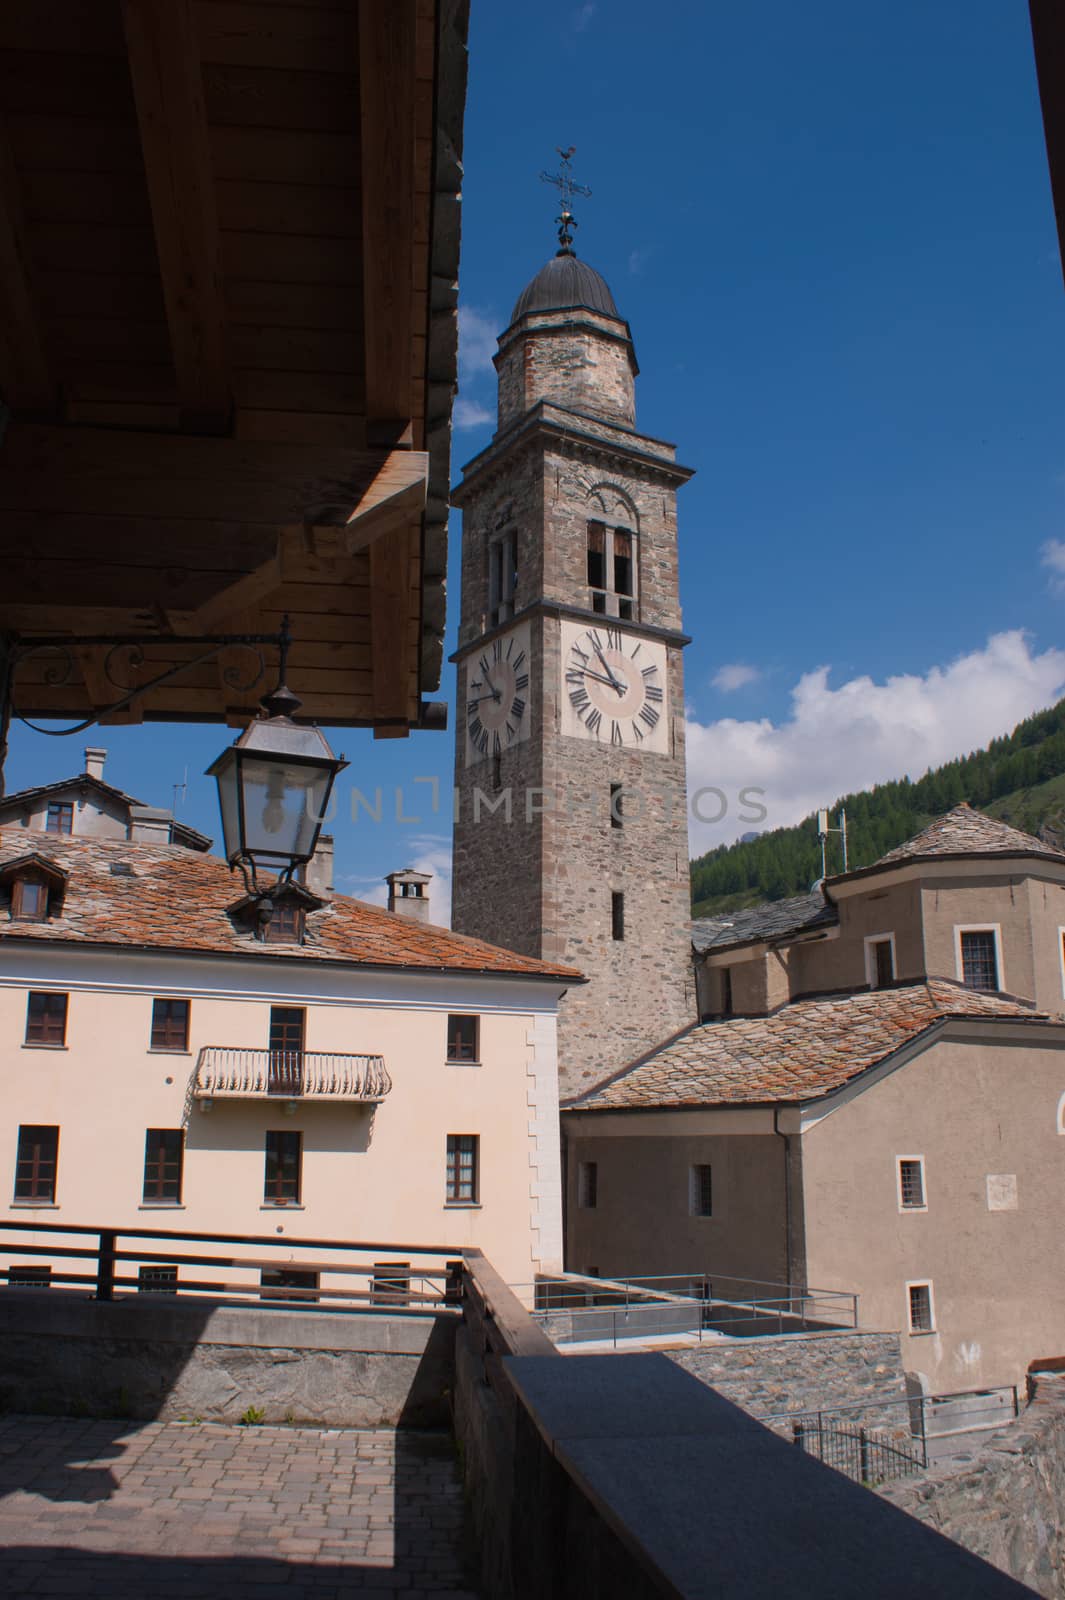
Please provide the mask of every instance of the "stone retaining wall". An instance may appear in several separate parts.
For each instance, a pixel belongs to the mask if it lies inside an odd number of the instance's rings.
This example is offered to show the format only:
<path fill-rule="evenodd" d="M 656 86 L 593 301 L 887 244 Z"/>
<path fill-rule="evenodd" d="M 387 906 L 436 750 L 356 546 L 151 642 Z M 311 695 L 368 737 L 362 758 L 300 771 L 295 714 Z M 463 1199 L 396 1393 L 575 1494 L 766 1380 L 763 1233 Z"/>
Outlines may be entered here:
<path fill-rule="evenodd" d="M 215 1305 L 188 1300 L 98 1302 L 52 1289 L 41 1292 L 21 1288 L 0 1291 L 0 1408 L 14 1411 L 235 1422 L 253 1407 L 264 1421 L 368 1428 L 397 1425 L 446 1426 L 450 1420 L 446 1397 L 453 1383 L 455 1317 L 347 1314 Z"/>
<path fill-rule="evenodd" d="M 1032 1403 L 1017 1421 L 999 1430 L 967 1458 L 953 1460 L 917 1478 L 888 1485 L 877 1492 L 885 1499 L 1022 1582 L 1047 1600 L 1065 1596 L 1065 1376 L 1038 1374 Z"/>
<path fill-rule="evenodd" d="M 866 1407 L 861 1420 L 870 1426 L 907 1424 L 905 1408 L 895 1407 L 878 1412 L 876 1401 L 906 1399 L 900 1340 L 897 1333 L 823 1332 L 746 1340 L 737 1344 L 707 1343 L 695 1348 L 665 1352 L 675 1363 L 731 1401 L 759 1417 L 853 1405 Z"/>

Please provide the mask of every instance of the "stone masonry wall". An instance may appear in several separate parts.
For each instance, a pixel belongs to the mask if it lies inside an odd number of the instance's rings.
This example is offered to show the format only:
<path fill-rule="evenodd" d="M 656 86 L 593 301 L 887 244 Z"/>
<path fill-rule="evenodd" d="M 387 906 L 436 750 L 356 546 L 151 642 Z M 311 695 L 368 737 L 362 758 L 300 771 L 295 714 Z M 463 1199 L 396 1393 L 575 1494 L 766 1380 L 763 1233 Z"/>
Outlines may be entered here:
<path fill-rule="evenodd" d="M 1033 1402 L 1019 1418 L 976 1448 L 970 1458 L 946 1463 L 917 1478 L 890 1483 L 878 1491 L 882 1497 L 1049 1599 L 1065 1595 L 1065 1375 L 1037 1374 Z"/>
<path fill-rule="evenodd" d="M 496 359 L 498 378 L 498 417 L 500 429 L 505 428 L 541 400 L 548 399 L 575 411 L 585 411 L 630 425 L 635 421 L 634 366 L 632 351 L 623 324 L 585 311 L 544 313 L 523 319 L 518 331 L 505 340 Z"/>
<path fill-rule="evenodd" d="M 860 1419 L 868 1426 L 908 1421 L 903 1407 L 878 1412 L 876 1403 L 907 1398 L 899 1335 L 895 1333 L 827 1332 L 710 1344 L 668 1353 L 671 1360 L 733 1402 L 759 1418 L 786 1412 L 804 1412 L 851 1405 L 867 1406 Z"/>

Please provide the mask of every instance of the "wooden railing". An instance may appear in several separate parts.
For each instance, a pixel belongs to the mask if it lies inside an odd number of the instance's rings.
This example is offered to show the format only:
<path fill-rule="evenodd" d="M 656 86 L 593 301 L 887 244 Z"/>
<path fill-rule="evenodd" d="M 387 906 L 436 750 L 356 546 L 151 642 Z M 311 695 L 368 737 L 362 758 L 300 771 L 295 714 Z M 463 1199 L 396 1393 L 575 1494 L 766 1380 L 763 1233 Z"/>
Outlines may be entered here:
<path fill-rule="evenodd" d="M 381 1055 L 205 1046 L 200 1051 L 193 1092 L 195 1100 L 288 1098 L 378 1103 L 391 1092 L 392 1083 Z"/>

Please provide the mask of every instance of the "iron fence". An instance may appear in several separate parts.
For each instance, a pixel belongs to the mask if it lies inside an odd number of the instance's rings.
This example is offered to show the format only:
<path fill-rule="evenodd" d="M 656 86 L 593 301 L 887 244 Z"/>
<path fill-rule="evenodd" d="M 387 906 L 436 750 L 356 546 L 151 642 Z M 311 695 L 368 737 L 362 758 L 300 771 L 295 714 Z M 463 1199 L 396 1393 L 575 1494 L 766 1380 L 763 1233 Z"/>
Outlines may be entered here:
<path fill-rule="evenodd" d="M 923 1470 L 926 1463 L 918 1442 L 910 1445 L 877 1430 L 839 1424 L 829 1425 L 820 1418 L 813 1427 L 798 1420 L 792 1424 L 795 1445 L 855 1481 L 871 1487 L 894 1478 L 913 1475 Z"/>

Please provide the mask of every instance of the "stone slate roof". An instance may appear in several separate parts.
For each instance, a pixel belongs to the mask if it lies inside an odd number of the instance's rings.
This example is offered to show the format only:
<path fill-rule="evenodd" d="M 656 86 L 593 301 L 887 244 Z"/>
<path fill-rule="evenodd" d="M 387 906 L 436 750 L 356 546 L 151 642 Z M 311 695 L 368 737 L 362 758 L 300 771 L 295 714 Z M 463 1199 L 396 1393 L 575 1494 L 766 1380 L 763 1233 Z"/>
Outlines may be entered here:
<path fill-rule="evenodd" d="M 544 977 L 570 983 L 584 981 L 576 970 L 530 958 L 342 896 L 333 896 L 318 910 L 308 910 L 303 944 L 261 943 L 230 913 L 245 897 L 242 883 L 221 859 L 176 846 L 135 841 L 34 834 L 33 850 L 68 875 L 60 913 L 43 923 L 13 921 L 0 909 L 0 939 L 84 946 L 122 946 L 293 961 L 311 960 L 396 969 Z M 22 827 L 0 829 L 0 867 L 26 854 L 27 836 Z M 128 864 L 129 873 L 113 874 L 113 866 Z"/>
<path fill-rule="evenodd" d="M 146 810 L 144 803 L 116 787 L 85 772 L 73 777 L 15 792 L 0 798 L 0 825 L 8 819 L 20 814 L 29 804 L 43 797 L 60 794 L 66 791 L 92 792 L 101 798 L 108 799 L 128 809 Z M 188 848 L 201 851 L 208 851 L 213 840 L 173 818 L 171 813 L 161 809 L 150 808 L 155 815 L 169 818 L 175 836 Z"/>
<path fill-rule="evenodd" d="M 787 1004 L 768 1016 L 740 1017 L 697 1025 L 569 1104 L 574 1110 L 784 1103 L 792 1104 L 816 1099 L 846 1084 L 946 1018 L 1048 1020 L 1047 1015 L 1012 997 L 975 991 L 947 979 L 929 979 L 924 982 L 874 991 L 812 998 Z"/>
<path fill-rule="evenodd" d="M 694 920 L 692 924 L 692 944 L 700 953 L 798 933 L 811 928 L 833 925 L 838 922 L 838 913 L 835 907 L 827 903 L 820 888 L 805 894 L 759 905 L 714 917 Z"/>
<path fill-rule="evenodd" d="M 621 319 L 610 289 L 600 274 L 573 254 L 560 252 L 550 259 L 525 287 L 515 304 L 510 323 L 529 313 L 583 307 L 615 319 Z"/>
<path fill-rule="evenodd" d="M 916 835 L 888 852 L 870 867 L 859 871 L 872 871 L 895 864 L 934 857 L 1035 855 L 1065 864 L 1065 853 L 1033 836 L 975 810 L 966 802 L 961 802 Z"/>

